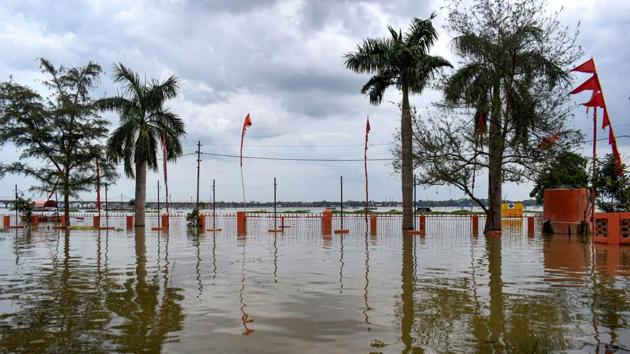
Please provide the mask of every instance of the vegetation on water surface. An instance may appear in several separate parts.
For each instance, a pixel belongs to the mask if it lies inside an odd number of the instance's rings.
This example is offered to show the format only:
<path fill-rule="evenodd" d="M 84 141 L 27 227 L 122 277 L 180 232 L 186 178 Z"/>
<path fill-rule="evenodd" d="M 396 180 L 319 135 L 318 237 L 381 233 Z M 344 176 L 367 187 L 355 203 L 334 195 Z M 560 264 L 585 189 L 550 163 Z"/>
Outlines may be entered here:
<path fill-rule="evenodd" d="M 413 229 L 412 215 L 413 211 L 413 172 L 412 149 L 412 123 L 409 99 L 410 94 L 420 94 L 440 68 L 452 65 L 442 57 L 429 55 L 429 50 L 437 39 L 438 35 L 432 23 L 435 13 L 427 19 L 414 18 L 408 31 L 403 34 L 401 30 L 397 30 L 390 26 L 388 27 L 390 38 L 368 38 L 359 45 L 356 52 L 345 54 L 347 68 L 358 73 L 374 74 L 361 89 L 361 93 L 368 95 L 371 104 L 381 104 L 386 89 L 393 86 L 402 92 L 400 136 L 401 147 L 399 156 L 401 177 L 403 213 L 402 228 L 407 229 Z"/>
<path fill-rule="evenodd" d="M 89 93 L 98 85 L 101 68 L 97 63 L 89 62 L 86 66 L 67 68 L 62 66 L 56 67 L 43 57 L 40 61 L 41 71 L 45 77 L 42 82 L 48 92 L 40 93 L 28 87 L 9 81 L 0 83 L 0 145 L 11 143 L 22 150 L 18 161 L 11 163 L 0 163 L 0 177 L 7 173 L 19 174 L 34 178 L 40 184 L 29 189 L 48 194 L 60 189 L 64 203 L 64 215 L 69 216 L 69 197 L 76 197 L 78 192 L 91 189 L 96 183 L 96 163 L 100 164 L 101 177 L 106 181 L 112 182 L 116 176 L 115 166 L 105 158 L 103 141 L 107 135 L 109 122 L 97 116 L 97 108 Z"/>
<path fill-rule="evenodd" d="M 454 36 L 452 46 L 463 64 L 441 83 L 445 100 L 422 121 L 419 116 L 414 117 L 414 156 L 421 183 L 427 185 L 449 184 L 458 188 L 478 204 L 487 215 L 484 231 L 501 230 L 502 182 L 521 182 L 534 179 L 538 172 L 561 151 L 565 151 L 581 140 L 580 134 L 565 127 L 571 108 L 567 104 L 571 81 L 568 71 L 582 54 L 575 42 L 576 34 L 569 33 L 568 29 L 560 25 L 557 14 L 548 16 L 542 0 L 510 2 L 499 0 L 475 0 L 468 8 L 458 0 L 451 0 L 446 7 L 449 11 L 447 28 Z M 488 207 L 481 202 L 475 192 L 475 176 L 482 170 L 488 173 Z M 553 144 L 540 144 L 546 138 Z"/>
<path fill-rule="evenodd" d="M 123 161 L 125 174 L 129 177 L 135 178 L 135 226 L 145 226 L 145 209 L 147 168 L 156 172 L 163 138 L 165 138 L 167 160 L 173 160 L 182 155 L 182 147 L 180 139 L 186 135 L 183 121 L 179 117 L 164 106 L 167 100 L 176 97 L 179 86 L 178 78 L 171 76 L 162 82 L 154 80 L 148 82 L 141 80 L 139 75 L 120 63 L 114 67 L 115 72 L 114 81 L 121 84 L 123 88 L 121 95 L 113 97 L 101 99 L 95 103 L 99 109 L 115 111 L 119 115 L 120 125 L 111 134 L 107 142 L 107 153 L 109 158 L 116 163 Z"/>

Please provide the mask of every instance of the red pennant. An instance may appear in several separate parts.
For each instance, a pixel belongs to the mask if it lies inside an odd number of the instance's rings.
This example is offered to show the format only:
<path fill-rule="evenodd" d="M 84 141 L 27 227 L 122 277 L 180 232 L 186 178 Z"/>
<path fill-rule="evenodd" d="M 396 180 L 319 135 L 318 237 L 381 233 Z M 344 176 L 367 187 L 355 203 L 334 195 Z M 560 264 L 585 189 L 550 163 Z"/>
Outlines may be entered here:
<path fill-rule="evenodd" d="M 604 112 L 602 125 L 602 129 L 604 129 L 609 126 L 610 126 L 610 122 L 609 117 L 607 112 L 607 108 L 603 110 L 605 111 Z"/>
<path fill-rule="evenodd" d="M 96 188 L 97 196 L 96 203 L 96 207 L 98 211 L 99 215 L 100 215 L 101 206 L 100 197 L 100 169 L 98 159 L 96 162 Z"/>
<path fill-rule="evenodd" d="M 596 74 L 594 75 L 579 86 L 577 88 L 570 92 L 570 94 L 576 94 L 586 90 L 599 91 L 601 91 L 601 87 L 597 76 Z"/>
<path fill-rule="evenodd" d="M 616 147 L 616 139 L 615 137 L 612 129 L 609 129 L 609 144 L 613 146 L 614 147 Z"/>
<path fill-rule="evenodd" d="M 603 97 L 601 91 L 594 91 L 594 92 L 591 98 L 588 102 L 581 104 L 587 107 L 598 107 L 605 108 L 605 105 Z"/>
<path fill-rule="evenodd" d="M 243 146 L 244 138 L 246 131 L 249 126 L 252 126 L 252 123 L 249 112 L 244 121 L 242 129 L 242 134 L 240 148 L 240 165 L 242 168 L 243 162 Z"/>
<path fill-rule="evenodd" d="M 574 71 L 588 73 L 596 73 L 596 70 L 594 61 L 592 58 L 581 64 L 579 65 L 570 71 Z"/>

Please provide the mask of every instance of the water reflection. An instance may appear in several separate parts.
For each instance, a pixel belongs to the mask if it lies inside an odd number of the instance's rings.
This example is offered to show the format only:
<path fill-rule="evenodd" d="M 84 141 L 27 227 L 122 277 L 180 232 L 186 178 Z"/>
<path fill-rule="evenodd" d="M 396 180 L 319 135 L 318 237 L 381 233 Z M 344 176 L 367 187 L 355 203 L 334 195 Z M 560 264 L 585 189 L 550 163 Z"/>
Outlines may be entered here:
<path fill-rule="evenodd" d="M 96 231 L 65 233 L 54 230 L 0 234 L 0 352 L 137 352 L 142 351 L 161 352 L 405 352 L 621 352 L 630 349 L 630 247 L 591 245 L 589 238 L 536 235 L 531 239 L 517 230 L 496 238 L 472 237 L 466 232 L 455 234 L 432 233 L 423 238 L 381 232 L 376 238 L 362 229 L 334 240 L 292 229 L 283 235 L 269 235 L 264 231 L 237 238 L 232 232 L 205 234 L 208 238 L 185 232 L 183 226 L 180 232 L 160 233 Z"/>
<path fill-rule="evenodd" d="M 107 295 L 106 304 L 108 309 L 122 319 L 121 323 L 111 327 L 117 332 L 112 340 L 116 343 L 116 349 L 125 352 L 138 352 L 142 351 L 159 352 L 166 341 L 176 340 L 176 337 L 169 337 L 169 333 L 181 330 L 184 319 L 182 308 L 178 301 L 183 300 L 183 296 L 178 293 L 180 289 L 169 287 L 169 263 L 168 256 L 169 236 L 166 236 L 165 263 L 162 289 L 157 279 L 147 280 L 147 265 L 145 232 L 143 228 L 136 228 L 135 235 L 135 257 L 136 261 L 135 276 L 130 277 L 122 284 L 113 284 Z"/>

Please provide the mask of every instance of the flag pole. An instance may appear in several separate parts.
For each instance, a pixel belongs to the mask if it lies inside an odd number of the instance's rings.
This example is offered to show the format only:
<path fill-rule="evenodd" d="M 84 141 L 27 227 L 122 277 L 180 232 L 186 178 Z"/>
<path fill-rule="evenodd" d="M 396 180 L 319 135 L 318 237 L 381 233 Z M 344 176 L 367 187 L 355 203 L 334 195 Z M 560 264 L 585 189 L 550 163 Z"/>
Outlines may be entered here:
<path fill-rule="evenodd" d="M 597 146 L 597 107 L 592 107 L 594 108 L 593 119 L 594 128 L 593 139 L 593 147 L 592 178 L 592 191 L 591 218 L 591 222 L 592 236 L 595 236 L 595 214 L 596 192 L 596 174 L 597 154 L 596 150 Z"/>

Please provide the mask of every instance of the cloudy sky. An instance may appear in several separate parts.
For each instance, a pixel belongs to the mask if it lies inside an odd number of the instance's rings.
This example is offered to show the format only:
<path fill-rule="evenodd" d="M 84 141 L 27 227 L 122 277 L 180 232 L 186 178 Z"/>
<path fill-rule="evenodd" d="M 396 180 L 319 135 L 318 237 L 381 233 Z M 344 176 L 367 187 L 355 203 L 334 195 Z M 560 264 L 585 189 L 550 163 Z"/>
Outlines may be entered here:
<path fill-rule="evenodd" d="M 243 117 L 250 112 L 254 124 L 248 132 L 245 154 L 260 156 L 320 158 L 361 158 L 365 116 L 370 115 L 372 128 L 369 155 L 374 158 L 388 158 L 393 135 L 399 123 L 398 109 L 390 101 L 400 101 L 398 92 L 390 90 L 381 106 L 373 106 L 358 92 L 366 77 L 345 70 L 342 56 L 366 37 L 385 36 L 387 24 L 405 28 L 413 17 L 425 17 L 437 11 L 441 38 L 432 52 L 458 62 L 449 49 L 449 37 L 442 27 L 445 16 L 441 1 L 343 0 L 195 0 L 62 0 L 56 1 L 2 0 L 0 9 L 0 80 L 7 80 L 11 74 L 16 82 L 40 88 L 37 58 L 42 57 L 66 66 L 83 65 L 92 59 L 102 65 L 105 71 L 101 85 L 94 95 L 98 97 L 117 93 L 111 78 L 113 63 L 122 62 L 148 78 L 165 78 L 173 73 L 181 79 L 181 93 L 168 105 L 186 121 L 185 153 L 194 152 L 197 141 L 201 141 L 203 152 L 237 155 Z M 588 57 L 595 57 L 617 135 L 630 135 L 630 120 L 626 114 L 630 105 L 630 50 L 625 39 L 630 27 L 630 2 L 623 0 L 549 0 L 550 11 L 565 7 L 560 18 L 573 29 L 581 21 L 579 42 Z M 247 160 L 245 164 L 245 181 L 248 200 L 272 200 L 272 177 L 279 180 L 279 198 L 283 200 L 332 200 L 338 198 L 338 178 L 344 176 L 346 199 L 363 199 L 363 177 L 362 162 L 324 163 Z M 210 197 L 210 180 L 215 177 L 218 187 L 217 199 L 240 200 L 239 159 L 204 156 L 201 164 L 202 198 Z M 400 200 L 399 178 L 387 162 L 376 161 L 369 163 L 371 200 Z M 196 158 L 188 156 L 180 159 L 169 168 L 169 185 L 173 200 L 190 200 L 194 194 Z M 463 196 L 457 189 L 446 187 L 421 188 L 421 199 L 449 199 Z M 16 176 L 6 176 L 0 183 L 0 197 L 10 196 L 15 182 L 25 191 L 33 181 Z M 123 178 L 110 191 L 110 199 L 133 198 L 133 181 Z M 505 186 L 504 197 L 511 199 L 527 198 L 531 185 Z M 572 123 L 590 137 L 593 132 L 582 108 L 577 108 Z M 428 92 L 413 98 L 413 103 L 421 110 L 440 98 L 438 93 Z M 3 162 L 14 161 L 19 153 L 11 146 L 0 147 L 0 158 Z M 155 199 L 155 185 L 160 175 L 149 173 L 148 199 Z M 630 157 L 630 138 L 619 137 L 626 163 Z M 116 116 L 108 115 L 114 127 L 118 121 Z M 609 152 L 604 141 L 600 153 Z M 481 185 L 476 193 L 486 194 Z"/>

